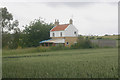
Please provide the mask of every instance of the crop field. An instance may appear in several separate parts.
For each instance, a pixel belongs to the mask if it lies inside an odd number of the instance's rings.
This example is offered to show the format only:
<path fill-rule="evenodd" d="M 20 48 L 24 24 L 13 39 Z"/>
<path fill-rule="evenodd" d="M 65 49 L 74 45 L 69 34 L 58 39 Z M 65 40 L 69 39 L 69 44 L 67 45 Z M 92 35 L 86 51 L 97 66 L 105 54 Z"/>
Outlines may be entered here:
<path fill-rule="evenodd" d="M 99 49 L 76 49 L 70 50 L 54 51 L 48 52 L 26 53 L 19 53 L 9 54 L 10 51 L 5 51 L 5 54 L 3 50 L 3 61 L 2 66 L 3 70 L 2 74 L 3 78 L 118 78 L 118 49 L 116 48 L 103 48 Z"/>

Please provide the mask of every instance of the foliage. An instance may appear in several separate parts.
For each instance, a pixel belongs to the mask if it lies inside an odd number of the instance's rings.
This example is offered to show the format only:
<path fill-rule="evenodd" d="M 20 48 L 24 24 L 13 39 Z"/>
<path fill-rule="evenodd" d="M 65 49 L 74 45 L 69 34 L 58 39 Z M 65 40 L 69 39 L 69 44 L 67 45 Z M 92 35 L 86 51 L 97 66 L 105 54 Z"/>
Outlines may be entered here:
<path fill-rule="evenodd" d="M 57 51 L 64 50 L 68 49 L 69 50 L 71 49 L 67 47 L 63 47 L 62 45 L 58 46 L 44 47 L 40 46 L 42 47 L 34 47 L 28 48 L 14 49 L 3 49 L 3 54 L 6 55 L 10 55 L 21 54 L 19 55 L 32 53 L 47 52 L 54 51 L 58 50 Z"/>
<path fill-rule="evenodd" d="M 36 19 L 29 24 L 30 25 L 23 26 L 25 29 L 22 31 L 21 32 L 18 26 L 19 24 L 18 20 L 13 21 L 13 15 L 10 13 L 8 11 L 6 7 L 2 8 L 0 8 L 0 11 L 2 15 L 2 38 L 3 36 L 2 41 L 3 48 L 16 49 L 19 47 L 23 47 L 21 48 L 28 47 L 35 47 L 39 46 L 39 42 L 43 40 L 49 39 L 49 34 L 50 36 L 49 32 L 50 30 L 53 26 L 53 24 L 51 23 L 49 24 L 44 22 L 41 18 L 37 19 Z"/>
<path fill-rule="evenodd" d="M 103 35 L 106 36 L 110 36 L 107 34 Z"/>
<path fill-rule="evenodd" d="M 104 39 L 102 37 L 98 37 L 97 39 Z"/>
<path fill-rule="evenodd" d="M 89 39 L 88 35 L 87 37 L 86 35 L 86 39 Z M 81 36 L 80 35 L 80 37 L 81 37 Z"/>
<path fill-rule="evenodd" d="M 39 53 L 33 53 L 33 50 L 32 52 L 30 47 L 27 55 L 25 52 L 20 54 L 20 52 L 18 51 L 25 51 L 24 49 L 22 50 L 15 50 L 17 51 L 13 56 L 10 52 L 12 51 L 5 51 L 8 53 L 10 54 L 5 54 L 3 50 L 3 58 L 2 67 L 3 65 L 2 72 L 2 77 L 5 78 L 118 78 L 118 50 L 117 48 L 113 48 L 93 49 L 82 49 L 66 50 L 49 52 Z M 15 58 L 12 58 L 13 57 Z"/>
<path fill-rule="evenodd" d="M 2 20 L 2 33 L 7 32 L 14 31 L 12 32 L 17 31 L 19 30 L 18 26 L 19 24 L 18 20 L 13 21 L 13 15 L 10 13 L 8 11 L 6 7 L 2 8 L 0 8 L 0 10 L 2 17 L 1 22 Z"/>
<path fill-rule="evenodd" d="M 95 37 L 93 36 L 91 37 L 89 38 L 91 39 L 95 39 Z"/>
<path fill-rule="evenodd" d="M 50 29 L 53 27 L 53 24 L 50 23 L 50 24 L 45 23 L 41 18 L 39 19 L 37 19 L 31 22 L 30 25 L 25 26 L 25 30 L 24 30 L 22 35 L 21 33 L 21 46 L 24 47 L 35 47 L 39 46 L 39 43 L 40 41 L 49 39 L 50 32 L 49 34 Z"/>
<path fill-rule="evenodd" d="M 11 22 L 13 19 L 13 15 L 12 14 L 8 12 L 6 7 L 2 8 L 0 8 L 0 11 L 2 15 L 2 20 L 1 18 L 2 24 L 2 34 L 4 32 L 4 28 L 9 29 L 7 30 L 11 30 L 12 26 L 11 28 Z"/>
<path fill-rule="evenodd" d="M 12 36 L 8 33 L 3 33 L 2 36 L 2 47 L 6 47 L 8 44 L 10 40 L 10 36 Z"/>
<path fill-rule="evenodd" d="M 65 50 L 70 48 L 63 46 L 65 45 L 59 44 L 56 46 L 52 46 L 50 47 L 52 51 L 53 50 Z"/>
<path fill-rule="evenodd" d="M 3 54 L 6 55 L 11 55 L 20 54 L 20 55 L 24 54 L 35 53 L 42 52 L 53 51 L 48 47 L 33 47 L 31 48 L 18 49 L 3 49 Z"/>
<path fill-rule="evenodd" d="M 8 33 L 3 33 L 2 36 L 2 47 L 4 48 L 8 47 L 6 48 L 14 49 L 18 48 L 19 44 L 19 40 L 20 34 L 19 32 L 16 32 L 12 34 Z"/>
<path fill-rule="evenodd" d="M 72 45 L 71 48 L 92 48 L 93 46 L 91 42 L 87 37 L 86 40 L 83 36 L 79 36 L 76 44 Z"/>
<path fill-rule="evenodd" d="M 13 21 L 13 15 L 10 13 L 8 11 L 6 7 L 2 8 L 0 8 L 0 11 L 2 15 L 2 20 L 1 18 L 2 24 L 2 46 L 3 48 L 6 47 L 13 49 L 17 48 L 19 43 L 19 38 L 20 30 L 18 26 L 19 24 L 18 20 Z"/>

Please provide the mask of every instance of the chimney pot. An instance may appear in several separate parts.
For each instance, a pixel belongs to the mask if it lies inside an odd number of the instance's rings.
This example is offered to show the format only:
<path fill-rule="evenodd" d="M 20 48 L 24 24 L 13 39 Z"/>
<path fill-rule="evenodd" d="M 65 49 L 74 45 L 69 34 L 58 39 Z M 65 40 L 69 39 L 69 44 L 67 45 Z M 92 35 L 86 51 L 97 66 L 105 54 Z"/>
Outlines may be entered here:
<path fill-rule="evenodd" d="M 59 20 L 56 20 L 55 18 L 55 26 L 58 26 L 59 24 Z"/>
<path fill-rule="evenodd" d="M 73 24 L 73 20 L 71 18 L 69 21 L 69 24 Z"/>

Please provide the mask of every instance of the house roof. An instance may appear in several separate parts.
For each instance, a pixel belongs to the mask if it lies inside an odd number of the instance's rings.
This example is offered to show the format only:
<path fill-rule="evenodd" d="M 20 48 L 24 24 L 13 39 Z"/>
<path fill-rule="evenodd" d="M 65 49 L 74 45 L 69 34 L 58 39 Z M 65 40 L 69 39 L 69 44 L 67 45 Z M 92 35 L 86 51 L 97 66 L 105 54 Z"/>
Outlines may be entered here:
<path fill-rule="evenodd" d="M 61 38 L 59 39 L 53 39 L 45 40 L 38 43 L 65 43 L 65 39 Z"/>
<path fill-rule="evenodd" d="M 52 30 L 51 28 L 51 31 L 61 31 L 65 30 L 68 26 L 70 24 L 64 24 L 62 25 L 55 26 Z"/>

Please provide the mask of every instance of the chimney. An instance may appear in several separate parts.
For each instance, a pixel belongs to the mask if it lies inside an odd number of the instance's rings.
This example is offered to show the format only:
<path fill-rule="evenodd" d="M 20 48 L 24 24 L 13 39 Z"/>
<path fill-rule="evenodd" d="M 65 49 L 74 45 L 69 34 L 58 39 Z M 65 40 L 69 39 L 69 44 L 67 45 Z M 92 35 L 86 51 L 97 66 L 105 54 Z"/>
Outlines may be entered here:
<path fill-rule="evenodd" d="M 57 26 L 59 25 L 59 20 L 54 19 L 56 20 L 55 21 L 54 25 Z"/>
<path fill-rule="evenodd" d="M 73 24 L 73 20 L 71 18 L 69 21 L 69 24 Z"/>
<path fill-rule="evenodd" d="M 55 20 L 54 24 L 55 26 L 57 22 L 55 18 Z"/>

